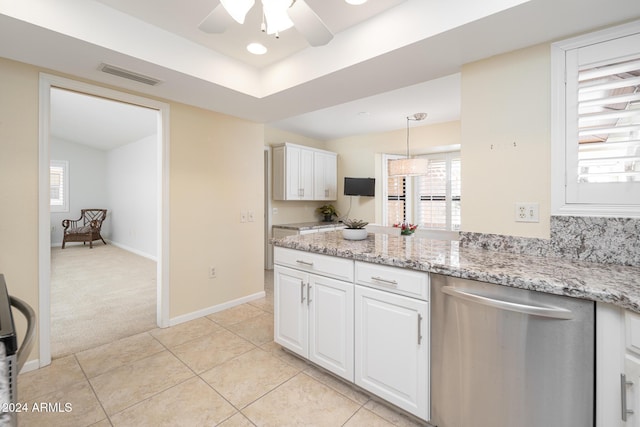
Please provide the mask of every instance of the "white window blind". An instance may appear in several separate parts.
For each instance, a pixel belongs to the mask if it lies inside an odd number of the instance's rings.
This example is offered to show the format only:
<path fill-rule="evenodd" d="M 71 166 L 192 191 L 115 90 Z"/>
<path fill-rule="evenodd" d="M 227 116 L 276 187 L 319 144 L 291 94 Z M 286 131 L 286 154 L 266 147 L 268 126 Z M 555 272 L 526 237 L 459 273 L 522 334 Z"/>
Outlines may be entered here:
<path fill-rule="evenodd" d="M 417 182 L 417 222 L 421 228 L 456 231 L 460 229 L 460 195 L 461 191 L 460 176 L 460 160 L 459 153 L 448 153 L 441 155 L 422 156 L 429 159 L 427 174 L 416 178 Z"/>
<path fill-rule="evenodd" d="M 50 210 L 53 212 L 68 212 L 69 187 L 68 178 L 68 161 L 50 160 Z"/>
<path fill-rule="evenodd" d="M 388 176 L 387 181 L 387 224 L 391 225 L 404 222 L 406 215 L 406 177 L 392 176 Z"/>
<path fill-rule="evenodd" d="M 553 113 L 552 117 L 553 149 L 552 160 L 553 182 L 552 198 L 554 214 L 582 214 L 634 216 L 639 214 L 640 200 L 640 21 L 553 44 L 552 63 Z"/>

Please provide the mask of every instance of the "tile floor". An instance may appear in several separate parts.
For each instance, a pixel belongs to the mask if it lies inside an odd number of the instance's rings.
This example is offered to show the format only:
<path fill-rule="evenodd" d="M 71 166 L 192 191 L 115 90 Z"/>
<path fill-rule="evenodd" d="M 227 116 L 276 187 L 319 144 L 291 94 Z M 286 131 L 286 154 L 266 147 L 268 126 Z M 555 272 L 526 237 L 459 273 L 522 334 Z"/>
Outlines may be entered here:
<path fill-rule="evenodd" d="M 358 390 L 289 354 L 273 342 L 273 298 L 272 272 L 265 272 L 265 298 L 166 329 L 155 329 L 102 346 L 54 360 L 50 366 L 18 376 L 19 401 L 26 403 L 30 411 L 18 415 L 20 427 L 35 426 L 254 426 L 413 426 L 420 425 L 412 419 L 372 399 Z M 33 403 L 61 403 L 54 411 L 32 412 Z M 70 412 L 65 407 L 66 403 L 70 404 Z"/>

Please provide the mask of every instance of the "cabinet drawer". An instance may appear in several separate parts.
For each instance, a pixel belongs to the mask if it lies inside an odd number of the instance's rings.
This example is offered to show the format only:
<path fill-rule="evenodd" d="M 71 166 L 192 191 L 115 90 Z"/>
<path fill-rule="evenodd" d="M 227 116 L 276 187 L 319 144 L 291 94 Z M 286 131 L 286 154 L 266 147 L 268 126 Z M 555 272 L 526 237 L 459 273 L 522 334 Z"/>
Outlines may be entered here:
<path fill-rule="evenodd" d="M 354 262 L 348 259 L 324 255 L 280 247 L 274 247 L 274 263 L 304 271 L 338 279 L 346 281 L 353 282 L 354 274 Z"/>
<path fill-rule="evenodd" d="M 362 262 L 355 262 L 355 282 L 358 284 L 375 288 L 428 301 L 429 299 L 429 275 L 428 273 L 381 265 Z"/>

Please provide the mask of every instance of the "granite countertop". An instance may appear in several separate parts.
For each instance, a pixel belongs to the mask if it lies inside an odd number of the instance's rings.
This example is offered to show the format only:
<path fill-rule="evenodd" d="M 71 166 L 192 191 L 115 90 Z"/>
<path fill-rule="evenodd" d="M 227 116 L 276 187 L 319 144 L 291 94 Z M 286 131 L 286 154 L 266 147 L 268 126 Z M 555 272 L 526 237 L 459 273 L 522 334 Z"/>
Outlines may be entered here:
<path fill-rule="evenodd" d="M 343 225 L 339 222 L 304 222 L 302 223 L 281 224 L 273 225 L 274 228 L 282 228 L 284 229 L 299 230 L 297 231 L 316 229 L 334 227 L 338 225 Z"/>
<path fill-rule="evenodd" d="M 413 236 L 409 237 L 370 233 L 367 239 L 362 241 L 344 240 L 340 231 L 295 236 L 274 240 L 273 244 L 277 246 L 362 261 L 447 275 L 507 286 L 610 303 L 640 313 L 640 267 L 627 266 L 570 260 L 562 258 L 515 254 L 461 246 L 458 241 L 433 240 Z"/>

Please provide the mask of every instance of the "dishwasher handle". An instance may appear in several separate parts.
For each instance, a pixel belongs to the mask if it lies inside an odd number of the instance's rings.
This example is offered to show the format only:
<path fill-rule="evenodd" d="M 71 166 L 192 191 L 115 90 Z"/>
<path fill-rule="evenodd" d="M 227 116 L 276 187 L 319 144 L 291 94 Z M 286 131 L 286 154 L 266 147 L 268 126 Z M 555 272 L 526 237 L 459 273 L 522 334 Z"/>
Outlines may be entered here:
<path fill-rule="evenodd" d="M 538 306 L 507 301 L 476 294 L 467 290 L 463 290 L 450 286 L 445 286 L 441 288 L 442 292 L 450 296 L 491 307 L 506 310 L 517 312 L 525 314 L 564 320 L 569 320 L 574 317 L 571 311 L 563 308 L 544 306 Z"/>

